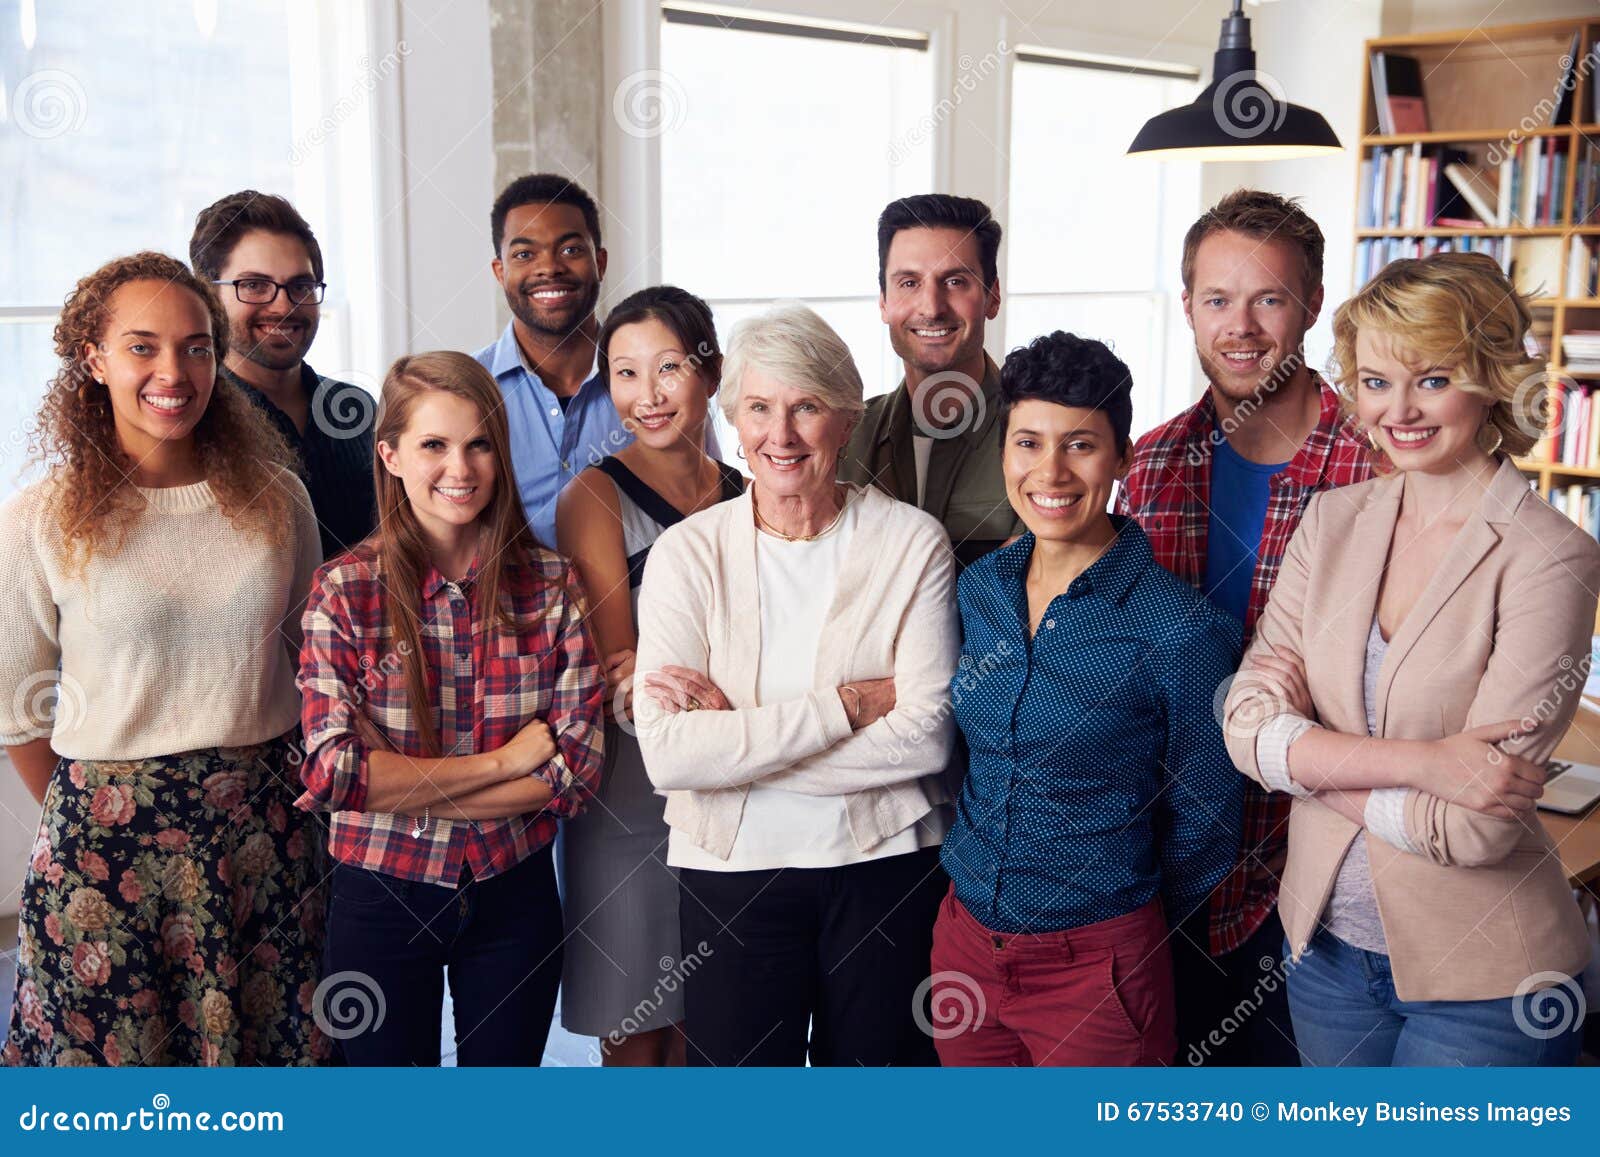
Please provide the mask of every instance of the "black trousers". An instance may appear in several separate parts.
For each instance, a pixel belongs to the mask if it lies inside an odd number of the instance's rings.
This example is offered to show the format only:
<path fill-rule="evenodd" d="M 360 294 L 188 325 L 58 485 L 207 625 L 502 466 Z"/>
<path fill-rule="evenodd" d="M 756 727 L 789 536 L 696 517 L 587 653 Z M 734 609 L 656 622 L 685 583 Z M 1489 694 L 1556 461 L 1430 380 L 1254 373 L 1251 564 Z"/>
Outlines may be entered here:
<path fill-rule="evenodd" d="M 1287 976 L 1282 964 L 1284 933 L 1276 908 L 1240 947 L 1220 957 L 1208 957 L 1205 907 L 1172 938 L 1173 960 L 1179 1045 L 1175 1065 L 1296 1066 L 1300 1064 L 1287 998 Z"/>
<path fill-rule="evenodd" d="M 840 867 L 729 872 L 680 870 L 680 921 L 683 957 L 698 956 L 699 964 L 685 979 L 687 1053 L 689 1065 L 720 1066 L 830 1065 L 937 1065 L 928 1012 L 932 929 L 947 882 L 935 848 Z"/>
<path fill-rule="evenodd" d="M 441 1061 L 442 1001 L 447 975 L 454 1009 L 458 1066 L 538 1066 L 544 1052 L 562 969 L 563 924 L 549 845 L 510 870 L 483 880 L 468 880 L 458 888 L 417 883 L 358 868 L 335 866 L 324 957 L 323 1007 L 317 1016 L 341 1042 L 347 1062 L 363 1066 L 438 1066 Z"/>

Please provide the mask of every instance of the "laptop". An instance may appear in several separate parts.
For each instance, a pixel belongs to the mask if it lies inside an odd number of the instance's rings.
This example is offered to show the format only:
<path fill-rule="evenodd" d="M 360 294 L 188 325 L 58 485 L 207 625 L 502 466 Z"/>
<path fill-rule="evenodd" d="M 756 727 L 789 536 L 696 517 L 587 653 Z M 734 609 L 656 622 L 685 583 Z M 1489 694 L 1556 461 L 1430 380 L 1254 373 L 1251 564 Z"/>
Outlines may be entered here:
<path fill-rule="evenodd" d="M 1600 800 L 1600 766 L 1552 760 L 1547 763 L 1547 778 L 1544 795 L 1537 801 L 1539 808 L 1567 815 L 1581 814 Z"/>

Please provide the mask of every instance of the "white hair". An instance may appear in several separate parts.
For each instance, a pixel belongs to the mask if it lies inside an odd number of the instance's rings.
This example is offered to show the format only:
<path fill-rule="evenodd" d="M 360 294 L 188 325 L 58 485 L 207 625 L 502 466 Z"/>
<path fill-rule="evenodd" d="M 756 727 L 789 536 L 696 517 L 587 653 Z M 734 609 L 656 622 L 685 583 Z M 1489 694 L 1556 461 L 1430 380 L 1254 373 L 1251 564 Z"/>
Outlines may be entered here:
<path fill-rule="evenodd" d="M 813 310 L 798 302 L 783 302 L 734 326 L 726 351 L 718 399 L 728 421 L 735 421 L 746 370 L 754 366 L 787 385 L 812 391 L 826 408 L 856 417 L 865 410 L 863 382 L 848 348 L 837 332 Z"/>

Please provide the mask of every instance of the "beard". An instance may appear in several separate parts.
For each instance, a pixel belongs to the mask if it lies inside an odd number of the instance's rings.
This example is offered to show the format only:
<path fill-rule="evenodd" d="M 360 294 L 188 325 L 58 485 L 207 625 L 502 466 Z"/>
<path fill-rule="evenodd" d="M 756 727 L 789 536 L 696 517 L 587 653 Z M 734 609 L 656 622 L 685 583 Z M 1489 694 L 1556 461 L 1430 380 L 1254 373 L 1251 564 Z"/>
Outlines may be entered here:
<path fill-rule="evenodd" d="M 924 348 L 921 342 L 908 332 L 908 327 L 891 326 L 889 332 L 891 347 L 900 359 L 924 375 L 944 372 L 968 361 L 983 348 L 981 336 L 978 332 L 970 333 L 965 341 L 943 349 L 931 350 Z M 940 326 L 918 325 L 918 328 L 944 328 Z"/>
<path fill-rule="evenodd" d="M 1279 358 L 1275 356 L 1271 368 L 1260 371 L 1253 377 L 1242 376 L 1228 365 L 1221 354 L 1208 354 L 1197 349 L 1203 372 L 1211 386 L 1233 403 L 1240 404 L 1272 393 L 1294 378 L 1305 361 L 1298 353 Z"/>
<path fill-rule="evenodd" d="M 519 290 L 507 290 L 505 294 L 508 306 L 514 317 L 531 331 L 556 338 L 565 338 L 578 331 L 595 313 L 601 286 L 597 280 L 585 285 L 577 303 L 553 317 L 543 313 Z"/>
<path fill-rule="evenodd" d="M 230 349 L 255 364 L 276 372 L 287 371 L 302 363 L 315 337 L 318 325 L 316 320 L 297 319 L 303 327 L 298 338 L 292 338 L 286 345 L 258 340 L 253 330 L 257 318 L 230 324 Z"/>

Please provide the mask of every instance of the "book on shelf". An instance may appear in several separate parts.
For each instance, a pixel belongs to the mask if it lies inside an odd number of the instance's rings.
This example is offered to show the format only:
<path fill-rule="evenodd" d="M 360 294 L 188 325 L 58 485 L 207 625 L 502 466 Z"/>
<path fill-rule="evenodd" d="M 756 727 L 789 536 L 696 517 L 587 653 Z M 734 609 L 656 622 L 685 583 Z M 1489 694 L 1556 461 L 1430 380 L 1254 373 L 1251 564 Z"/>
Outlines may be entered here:
<path fill-rule="evenodd" d="M 1578 61 L 1581 44 L 1581 32 L 1574 30 L 1568 50 L 1561 59 L 1562 69 L 1556 85 L 1557 100 L 1550 112 L 1549 126 L 1561 126 L 1571 124 L 1574 101 L 1578 80 Z"/>
<path fill-rule="evenodd" d="M 1565 295 L 1570 298 L 1592 298 L 1600 295 L 1600 256 L 1595 245 L 1589 243 L 1582 237 L 1576 236 L 1571 239 L 1568 257 L 1568 266 Z"/>
<path fill-rule="evenodd" d="M 1416 58 L 1392 52 L 1377 52 L 1372 54 L 1371 67 L 1374 101 L 1380 133 L 1387 134 L 1426 132 L 1428 125 L 1421 67 Z"/>
<path fill-rule="evenodd" d="M 1575 483 L 1564 487 L 1552 487 L 1549 496 L 1549 503 L 1592 536 L 1600 537 L 1600 485 Z"/>
<path fill-rule="evenodd" d="M 1480 223 L 1484 224 L 1499 221 L 1498 190 L 1479 184 L 1477 177 L 1467 166 L 1459 161 L 1450 161 L 1444 165 L 1444 173 L 1459 198 L 1467 204 Z"/>
<path fill-rule="evenodd" d="M 1358 286 L 1363 285 L 1381 269 L 1392 261 L 1407 258 L 1419 258 L 1442 252 L 1482 252 L 1494 258 L 1508 275 L 1512 272 L 1514 239 L 1496 235 L 1467 235 L 1438 237 L 1394 236 L 1360 239 L 1357 244 L 1355 279 Z"/>

